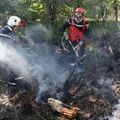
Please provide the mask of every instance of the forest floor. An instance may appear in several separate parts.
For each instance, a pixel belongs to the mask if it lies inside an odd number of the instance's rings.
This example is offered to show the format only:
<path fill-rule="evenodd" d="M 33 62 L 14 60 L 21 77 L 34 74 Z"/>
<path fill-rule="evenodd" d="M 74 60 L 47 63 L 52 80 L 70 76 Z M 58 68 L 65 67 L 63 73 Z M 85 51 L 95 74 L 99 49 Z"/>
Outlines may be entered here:
<path fill-rule="evenodd" d="M 74 120 L 120 120 L 120 116 L 119 109 L 118 109 L 117 118 L 116 115 L 112 116 L 113 111 L 117 109 L 115 105 L 119 105 L 120 93 L 120 73 L 119 75 L 120 67 L 120 52 L 118 44 L 119 40 L 118 38 L 118 42 L 113 44 L 112 49 L 113 47 L 113 55 L 109 57 L 106 55 L 108 51 L 103 51 L 103 48 L 98 48 L 100 49 L 95 48 L 94 55 L 93 53 L 89 53 L 86 58 L 89 61 L 86 61 L 86 65 L 87 67 L 83 75 L 82 76 L 80 75 L 78 80 L 77 77 L 75 77 L 79 75 L 74 74 L 70 81 L 68 81 L 67 85 L 67 89 L 71 97 L 70 100 L 68 97 L 65 103 L 69 105 L 78 107 L 81 111 L 77 117 L 78 118 L 74 118 Z M 32 105 L 31 109 L 22 109 L 20 105 L 16 107 L 12 104 L 9 101 L 7 92 L 7 87 L 6 83 L 1 80 L 0 81 L 0 120 L 70 120 L 66 116 L 62 115 L 55 111 L 47 104 L 38 104 Z M 111 117 L 116 117 L 115 119 Z"/>
<path fill-rule="evenodd" d="M 99 88 L 100 86 L 99 87 L 96 81 L 95 83 L 96 76 L 91 76 L 91 78 L 89 77 L 88 79 L 92 82 L 88 84 L 95 84 L 94 87 L 95 88 L 91 91 L 85 83 L 83 83 L 79 90 L 74 94 L 73 100 L 71 100 L 71 104 L 80 108 L 81 111 L 84 111 L 78 115 L 80 116 L 78 120 L 101 120 L 101 115 L 102 117 L 106 114 L 106 115 L 110 115 L 115 108 L 114 108 L 115 104 L 118 104 L 118 102 L 115 102 L 117 98 L 118 101 L 120 97 L 120 81 L 113 81 L 116 82 L 112 85 L 111 86 L 112 91 L 105 93 L 106 96 L 102 96 L 101 93 L 99 94 L 95 91 L 96 89 L 100 90 L 103 88 Z M 9 101 L 8 96 L 6 91 L 7 87 L 6 85 L 1 83 L 0 86 L 0 120 L 69 120 L 69 119 L 62 115 L 52 110 L 49 106 L 45 104 L 41 104 L 32 108 L 32 109 L 28 111 L 20 112 L 20 110 L 19 108 L 15 108 Z M 70 91 L 72 95 L 73 90 L 74 92 L 75 87 L 73 84 Z M 86 116 L 88 115 L 83 113 L 90 113 L 90 116 Z M 107 79 L 107 81 L 108 83 L 109 79 Z M 120 118 L 116 119 L 114 120 L 120 120 L 118 119 Z M 104 85 L 106 82 L 105 80 Z M 82 96 L 82 97 L 80 96 L 81 94 Z M 120 115 L 119 112 L 118 114 Z M 78 87 L 77 85 L 76 87 Z M 106 95 L 107 94 L 109 95 Z M 103 118 L 102 119 L 103 120 Z"/>

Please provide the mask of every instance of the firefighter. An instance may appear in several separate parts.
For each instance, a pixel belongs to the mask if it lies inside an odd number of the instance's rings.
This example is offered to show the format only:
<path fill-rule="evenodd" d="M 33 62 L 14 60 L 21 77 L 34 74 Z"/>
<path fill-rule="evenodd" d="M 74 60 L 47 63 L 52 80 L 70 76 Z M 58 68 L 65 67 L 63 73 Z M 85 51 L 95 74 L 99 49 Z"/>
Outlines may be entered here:
<path fill-rule="evenodd" d="M 2 28 L 0 30 L 0 35 L 3 36 L 8 37 L 12 37 L 12 39 L 15 35 L 18 29 L 18 28 L 22 28 L 23 26 L 23 21 L 17 16 L 12 16 L 10 17 L 9 17 L 7 21 L 7 25 L 6 25 Z"/>
<path fill-rule="evenodd" d="M 73 63 L 71 62 L 75 63 L 75 61 L 80 59 L 80 61 L 77 64 L 78 68 L 81 68 L 78 70 L 82 70 L 83 69 L 84 61 L 84 57 L 83 57 L 85 53 L 85 47 L 87 43 L 88 45 L 89 41 L 88 37 L 89 33 L 89 25 L 84 16 L 84 9 L 82 7 L 78 6 L 79 7 L 75 8 L 73 17 L 72 17 L 67 21 L 66 21 L 62 27 L 61 31 L 62 31 L 63 34 L 64 32 L 64 37 L 67 41 L 68 39 L 69 45 L 72 49 L 70 50 L 71 54 L 71 58 L 70 56 L 71 61 L 69 62 Z M 83 58 L 81 59 L 79 58 Z"/>

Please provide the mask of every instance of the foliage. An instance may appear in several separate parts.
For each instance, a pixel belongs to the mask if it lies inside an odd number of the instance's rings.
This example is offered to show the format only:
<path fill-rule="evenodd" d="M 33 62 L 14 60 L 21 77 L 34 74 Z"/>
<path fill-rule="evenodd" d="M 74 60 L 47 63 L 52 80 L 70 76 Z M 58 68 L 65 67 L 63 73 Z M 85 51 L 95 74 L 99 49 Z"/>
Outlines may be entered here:
<path fill-rule="evenodd" d="M 11 15 L 12 14 L 17 14 L 22 16 L 24 15 L 31 18 L 31 21 L 39 19 L 40 20 L 41 20 L 45 19 L 45 15 L 49 15 L 52 9 L 53 9 L 52 13 L 54 11 L 57 17 L 55 18 L 58 20 L 62 19 L 62 17 L 68 17 L 72 11 L 76 6 L 80 5 L 84 7 L 86 11 L 86 16 L 95 20 L 99 18 L 101 18 L 102 10 L 102 8 L 107 9 L 108 13 L 107 14 L 108 16 L 111 15 L 112 11 L 113 13 L 116 6 L 120 7 L 119 6 L 119 0 L 104 0 L 106 1 L 98 0 L 86 0 L 88 1 L 82 0 L 63 0 L 10 0 L 12 1 L 6 0 L 0 0 L 1 4 L 0 5 L 0 13 L 5 14 L 3 13 L 7 12 Z"/>
<path fill-rule="evenodd" d="M 114 20 L 118 21 L 119 17 L 119 10 L 120 4 L 119 0 L 77 0 L 35 0 L 0 0 L 0 20 L 8 18 L 8 16 L 13 15 L 17 15 L 24 19 L 26 26 L 29 25 L 36 23 L 41 23 L 45 25 L 53 31 L 53 37 L 56 36 L 60 37 L 60 33 L 59 30 L 61 26 L 64 22 L 67 19 L 71 16 L 73 15 L 73 11 L 76 6 L 81 5 L 85 10 L 85 16 L 88 20 L 89 21 L 96 21 L 94 24 L 90 24 L 92 25 L 97 24 L 97 21 L 108 21 Z M 103 27 L 104 29 L 104 24 Z"/>

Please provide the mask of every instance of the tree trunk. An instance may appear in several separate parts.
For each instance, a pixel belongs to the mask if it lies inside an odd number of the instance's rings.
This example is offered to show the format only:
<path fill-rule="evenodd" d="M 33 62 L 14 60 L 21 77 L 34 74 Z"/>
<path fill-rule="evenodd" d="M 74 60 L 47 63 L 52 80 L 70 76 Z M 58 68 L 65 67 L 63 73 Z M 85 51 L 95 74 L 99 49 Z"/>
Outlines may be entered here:
<path fill-rule="evenodd" d="M 118 21 L 119 17 L 119 2 L 116 0 L 114 2 L 114 6 L 115 16 L 115 20 Z"/>
<path fill-rule="evenodd" d="M 56 20 L 56 15 L 57 7 L 57 3 L 56 5 L 57 1 L 55 0 L 48 0 L 46 3 L 46 11 L 47 9 L 46 13 L 47 11 L 47 17 L 50 25 L 51 24 L 53 26 Z"/>

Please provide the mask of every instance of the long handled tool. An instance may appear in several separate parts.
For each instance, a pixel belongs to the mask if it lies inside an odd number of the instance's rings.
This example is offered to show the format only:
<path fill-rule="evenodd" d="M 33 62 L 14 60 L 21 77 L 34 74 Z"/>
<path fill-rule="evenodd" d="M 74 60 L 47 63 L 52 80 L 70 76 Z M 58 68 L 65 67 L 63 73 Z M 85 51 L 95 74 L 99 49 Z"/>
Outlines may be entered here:
<path fill-rule="evenodd" d="M 64 51 L 71 52 L 65 47 L 64 40 L 64 35 L 61 40 L 61 43 Z"/>
<path fill-rule="evenodd" d="M 69 43 L 73 50 L 75 54 L 77 59 L 79 59 L 79 53 L 78 52 L 72 44 L 70 40 L 68 40 Z M 63 49 L 69 51 L 65 46 L 64 41 L 65 37 L 63 36 L 61 41 Z M 81 46 L 83 43 L 84 42 L 80 43 L 79 43 L 75 46 L 78 46 L 78 44 L 80 48 Z"/>
<path fill-rule="evenodd" d="M 69 85 L 70 82 L 73 75 L 74 75 L 77 63 L 81 61 L 83 59 L 85 59 L 83 58 L 87 56 L 85 55 L 84 55 L 76 61 L 73 66 L 73 67 L 70 72 L 69 75 L 64 84 L 64 87 L 65 91 L 68 89 Z"/>
<path fill-rule="evenodd" d="M 79 57 L 78 53 L 75 48 L 72 44 L 70 40 L 68 40 L 70 45 L 71 45 L 72 48 L 75 53 L 77 58 Z"/>

